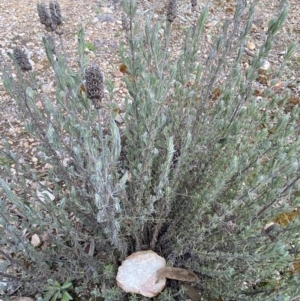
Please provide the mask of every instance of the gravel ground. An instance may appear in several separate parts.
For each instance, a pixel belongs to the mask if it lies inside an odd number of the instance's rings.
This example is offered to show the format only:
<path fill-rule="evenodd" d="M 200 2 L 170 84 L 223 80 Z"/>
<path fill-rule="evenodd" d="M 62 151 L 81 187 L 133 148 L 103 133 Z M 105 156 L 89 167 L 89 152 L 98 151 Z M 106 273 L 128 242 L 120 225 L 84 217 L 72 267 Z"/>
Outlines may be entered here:
<path fill-rule="evenodd" d="M 76 66 L 76 52 L 77 40 L 76 33 L 81 24 L 84 28 L 86 41 L 92 43 L 96 48 L 92 51 L 86 51 L 92 63 L 97 63 L 106 76 L 113 80 L 115 87 L 115 101 L 121 105 L 127 92 L 123 79 L 123 74 L 119 71 L 120 59 L 118 51 L 121 42 L 125 41 L 125 35 L 122 30 L 121 21 L 122 8 L 119 1 L 73 0 L 59 0 L 64 22 L 63 27 L 64 33 L 63 38 L 70 66 Z M 16 46 L 22 46 L 30 56 L 42 93 L 54 92 L 55 90 L 48 63 L 41 39 L 46 33 L 39 21 L 36 9 L 36 3 L 30 0 L 7 0 L 0 3 L 0 50 L 4 56 Z M 8 95 L 5 91 L 2 82 L 0 82 L 0 136 L 7 139 L 11 146 L 32 157 L 35 142 L 24 133 L 23 127 L 19 120 L 14 101 Z M 271 67 L 279 64 L 280 53 L 284 52 L 287 44 L 300 38 L 300 29 L 299 15 L 297 12 L 298 0 L 290 0 L 290 13 L 283 29 L 277 39 L 270 57 Z M 201 51 L 205 54 L 224 19 L 233 17 L 235 0 L 212 0 L 210 4 L 210 12 L 206 26 L 205 35 Z M 248 47 L 258 47 L 266 33 L 268 21 L 279 5 L 280 0 L 268 1 L 260 1 L 254 20 L 255 29 L 248 38 Z M 176 54 L 180 51 L 180 43 L 183 37 L 182 30 L 189 24 L 195 21 L 198 14 L 205 5 L 202 0 L 196 12 L 191 12 L 190 0 L 179 1 L 179 16 L 173 24 L 173 33 L 177 37 L 170 45 L 171 51 Z M 294 94 L 293 103 L 299 103 L 298 94 L 300 85 L 299 74 L 300 52 L 298 47 L 292 61 L 285 70 L 283 81 Z M 161 1 L 153 0 L 149 1 L 143 0 L 138 2 L 138 8 L 137 20 L 141 23 L 149 12 L 154 13 L 154 19 L 158 19 L 166 13 L 167 0 Z M 0 148 L 4 146 L 0 143 Z"/>
<path fill-rule="evenodd" d="M 122 8 L 118 0 L 103 1 L 89 0 L 59 0 L 63 17 L 63 37 L 69 65 L 76 69 L 77 61 L 76 51 L 77 43 L 77 38 L 76 34 L 80 26 L 84 26 L 85 40 L 93 45 L 95 49 L 86 51 L 91 63 L 95 63 L 99 65 L 105 76 L 113 81 L 115 88 L 115 101 L 122 107 L 127 91 L 123 78 L 124 74 L 119 71 L 119 66 L 121 62 L 118 52 L 121 42 L 125 42 L 125 34 L 122 28 L 121 16 Z M 0 4 L 0 50 L 3 56 L 17 46 L 22 46 L 28 53 L 36 74 L 41 93 L 55 93 L 55 86 L 42 42 L 42 38 L 46 33 L 39 21 L 36 9 L 36 3 L 31 0 L 3 0 Z M 38 168 L 39 164 L 36 156 L 37 142 L 24 131 L 24 127 L 18 116 L 18 111 L 14 100 L 9 97 L 0 80 L 0 149 L 4 147 L 3 139 L 5 138 L 14 150 L 22 155 L 23 159 L 32 163 L 34 167 Z M 283 29 L 278 35 L 268 61 L 271 68 L 278 66 L 280 62 L 280 54 L 284 52 L 288 44 L 299 39 L 300 33 L 299 0 L 290 0 L 290 13 Z M 211 0 L 210 5 L 209 16 L 206 24 L 201 52 L 203 55 L 207 52 L 224 20 L 233 17 L 235 0 Z M 254 17 L 254 27 L 246 42 L 246 50 L 250 53 L 258 49 L 266 34 L 268 21 L 279 6 L 280 0 L 261 0 Z M 282 83 L 278 92 L 282 93 L 288 90 L 293 94 L 289 105 L 300 104 L 300 48 L 297 47 L 295 54 L 285 69 L 281 79 Z M 179 15 L 173 25 L 173 33 L 176 37 L 170 45 L 170 51 L 176 55 L 180 50 L 180 46 L 183 39 L 182 31 L 195 19 L 205 4 L 202 0 L 197 11 L 191 12 L 190 0 L 179 1 Z M 145 16 L 152 12 L 157 20 L 166 13 L 167 0 L 137 0 L 139 7 L 136 21 L 141 23 L 145 20 Z M 269 83 L 256 82 L 257 91 L 263 90 Z"/>

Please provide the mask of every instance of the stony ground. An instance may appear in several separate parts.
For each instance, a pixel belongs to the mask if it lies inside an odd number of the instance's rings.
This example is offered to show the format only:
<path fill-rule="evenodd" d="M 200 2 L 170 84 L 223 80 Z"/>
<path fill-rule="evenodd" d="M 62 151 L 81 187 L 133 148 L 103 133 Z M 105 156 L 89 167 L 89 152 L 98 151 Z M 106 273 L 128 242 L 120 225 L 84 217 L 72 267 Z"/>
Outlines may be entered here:
<path fill-rule="evenodd" d="M 76 34 L 81 24 L 84 29 L 86 42 L 94 46 L 86 48 L 86 54 L 90 57 L 90 62 L 98 64 L 106 77 L 111 79 L 114 83 L 115 89 L 115 101 L 121 105 L 127 92 L 122 73 L 118 70 L 121 62 L 118 52 L 121 42 L 125 41 L 125 35 L 121 23 L 122 8 L 119 1 L 109 0 L 59 0 L 64 21 L 63 28 L 64 32 L 63 37 L 69 64 L 75 68 L 77 63 L 76 49 L 77 45 L 77 38 Z M 46 33 L 39 21 L 36 9 L 36 2 L 31 0 L 5 0 L 0 2 L 0 50 L 5 58 L 7 52 L 18 46 L 22 46 L 29 55 L 34 69 L 37 74 L 37 78 L 41 93 L 54 93 L 55 87 L 41 39 Z M 36 147 L 36 141 L 27 135 L 22 124 L 19 119 L 14 100 L 9 97 L 0 80 L 0 150 L 4 145 L 2 139 L 7 139 L 8 143 L 26 159 L 36 166 L 39 160 L 35 157 Z M 300 39 L 300 18 L 298 12 L 299 0 L 290 0 L 290 13 L 283 29 L 276 40 L 274 47 L 268 61 L 270 68 L 274 68 L 280 64 L 281 54 L 285 51 L 287 44 Z M 232 18 L 234 11 L 235 0 L 211 0 L 210 5 L 210 13 L 205 28 L 205 34 L 201 51 L 206 53 L 223 21 L 227 18 Z M 246 42 L 246 50 L 251 55 L 263 41 L 266 34 L 268 21 L 279 6 L 280 0 L 261 0 L 254 18 L 254 28 Z M 289 90 L 292 94 L 291 105 L 300 104 L 300 48 L 297 47 L 295 54 L 285 69 L 281 79 L 280 93 Z M 179 17 L 175 20 L 173 33 L 176 37 L 169 47 L 174 53 L 178 52 L 183 30 L 192 22 L 194 22 L 206 1 L 199 1 L 198 11 L 191 13 L 190 0 L 180 0 L 179 5 Z M 158 19 L 165 14 L 167 0 L 137 0 L 139 7 L 137 20 L 143 21 L 150 12 L 154 13 L 154 18 Z M 257 83 L 258 91 L 267 86 L 269 82 Z"/>
<path fill-rule="evenodd" d="M 77 39 L 76 34 L 81 24 L 84 28 L 86 41 L 93 45 L 94 49 L 86 51 L 91 63 L 97 63 L 106 76 L 113 80 L 115 87 L 115 99 L 121 104 L 127 91 L 119 71 L 120 59 L 118 51 L 121 42 L 125 40 L 125 35 L 122 30 L 121 21 L 122 7 L 119 0 L 59 0 L 64 21 L 63 28 L 64 32 L 63 39 L 70 65 L 76 66 L 76 53 Z M 29 55 L 37 75 L 37 80 L 43 94 L 55 91 L 54 83 L 49 72 L 49 66 L 42 43 L 42 38 L 46 33 L 39 21 L 36 9 L 36 2 L 29 0 L 0 1 L 0 50 L 6 58 L 6 51 L 10 51 L 17 46 L 22 46 Z M 0 138 L 6 138 L 13 147 L 19 149 L 30 157 L 34 158 L 33 152 L 35 141 L 25 135 L 22 125 L 19 121 L 14 102 L 5 92 L 2 82 L 0 82 Z M 269 60 L 271 68 L 277 66 L 280 60 L 280 54 L 284 52 L 288 44 L 298 39 L 300 35 L 300 25 L 298 11 L 298 0 L 291 0 L 289 17 L 282 31 L 279 35 Z M 208 49 L 217 30 L 226 18 L 232 18 L 234 11 L 235 0 L 210 0 L 210 12 L 206 26 L 205 35 L 202 48 L 203 54 Z M 260 1 L 254 20 L 254 28 L 247 40 L 247 46 L 250 53 L 254 51 L 261 43 L 266 33 L 268 21 L 279 5 L 279 0 Z M 179 1 L 179 15 L 174 24 L 176 38 L 174 43 L 170 45 L 173 51 L 178 51 L 182 29 L 195 20 L 198 14 L 206 3 L 199 0 L 198 11 L 191 13 L 190 0 Z M 286 69 L 282 80 L 285 89 L 291 90 L 294 95 L 293 102 L 298 102 L 298 92 L 300 88 L 299 71 L 300 59 L 300 51 L 298 47 L 294 57 Z M 167 0 L 138 0 L 139 9 L 137 14 L 140 21 L 144 20 L 146 15 L 152 12 L 157 19 L 165 14 Z M 0 143 L 0 148 L 4 145 Z"/>

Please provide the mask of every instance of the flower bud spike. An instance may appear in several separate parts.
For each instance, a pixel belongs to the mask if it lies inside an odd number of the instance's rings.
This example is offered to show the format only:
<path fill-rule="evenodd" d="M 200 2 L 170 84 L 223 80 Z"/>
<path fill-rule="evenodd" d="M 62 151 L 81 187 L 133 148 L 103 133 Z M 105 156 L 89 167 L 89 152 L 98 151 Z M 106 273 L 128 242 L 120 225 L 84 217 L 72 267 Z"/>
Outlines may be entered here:
<path fill-rule="evenodd" d="M 169 0 L 167 8 L 167 19 L 171 24 L 174 21 L 177 15 L 177 0 Z"/>
<path fill-rule="evenodd" d="M 26 54 L 20 47 L 15 47 L 13 51 L 13 55 L 18 65 L 22 71 L 28 71 L 32 70 L 32 67 Z"/>
<path fill-rule="evenodd" d="M 46 29 L 46 30 L 50 32 L 55 30 L 57 26 L 52 20 L 48 10 L 45 4 L 43 3 L 38 3 L 37 6 L 38 15 L 40 20 L 41 24 L 45 25 Z"/>
<path fill-rule="evenodd" d="M 52 22 L 57 25 L 61 25 L 62 23 L 62 19 L 60 6 L 58 2 L 50 2 L 49 5 L 50 12 L 51 16 Z"/>
<path fill-rule="evenodd" d="M 95 64 L 94 66 L 87 68 L 85 73 L 86 83 L 86 90 L 88 98 L 92 99 L 93 104 L 96 109 L 100 109 L 101 107 L 101 103 L 104 97 L 104 83 L 103 76 L 101 72 L 99 67 Z"/>

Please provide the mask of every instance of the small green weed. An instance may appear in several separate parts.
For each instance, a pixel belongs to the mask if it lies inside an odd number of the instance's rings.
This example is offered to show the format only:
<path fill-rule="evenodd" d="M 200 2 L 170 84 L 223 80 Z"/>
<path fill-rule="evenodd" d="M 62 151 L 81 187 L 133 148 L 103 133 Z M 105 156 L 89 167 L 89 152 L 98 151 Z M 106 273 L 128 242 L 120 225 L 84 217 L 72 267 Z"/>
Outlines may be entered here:
<path fill-rule="evenodd" d="M 85 42 L 85 48 L 86 48 L 90 51 L 95 51 L 96 48 L 92 42 Z"/>
<path fill-rule="evenodd" d="M 44 297 L 44 300 L 49 300 L 54 301 L 59 300 L 66 301 L 73 300 L 72 296 L 66 291 L 70 289 L 73 287 L 72 282 L 68 281 L 64 282 L 62 285 L 57 281 L 54 282 L 51 278 L 48 282 L 50 284 L 46 289 L 46 293 Z"/>

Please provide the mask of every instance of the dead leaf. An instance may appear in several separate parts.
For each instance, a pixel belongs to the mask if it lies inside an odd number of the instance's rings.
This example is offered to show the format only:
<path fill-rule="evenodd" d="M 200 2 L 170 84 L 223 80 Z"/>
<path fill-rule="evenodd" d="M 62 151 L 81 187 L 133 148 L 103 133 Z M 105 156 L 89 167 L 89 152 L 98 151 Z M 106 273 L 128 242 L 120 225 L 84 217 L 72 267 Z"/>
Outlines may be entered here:
<path fill-rule="evenodd" d="M 123 63 L 121 65 L 120 63 L 119 70 L 119 71 L 126 74 L 131 75 L 131 74 L 128 69 L 126 65 Z"/>
<path fill-rule="evenodd" d="M 294 211 L 286 212 L 282 213 L 277 216 L 274 220 L 274 222 L 282 226 L 286 226 L 287 225 L 296 218 L 299 218 L 300 216 L 300 208 L 298 207 L 293 210 Z"/>
<path fill-rule="evenodd" d="M 291 112 L 296 105 L 300 106 L 300 98 L 295 95 L 292 95 L 288 100 L 285 106 L 285 110 L 286 114 L 287 112 Z"/>
<path fill-rule="evenodd" d="M 256 96 L 262 96 L 264 91 L 263 89 L 255 89 L 253 95 Z"/>
<path fill-rule="evenodd" d="M 280 79 L 274 86 L 273 84 L 273 88 L 272 86 L 273 90 L 277 91 L 282 88 L 283 84 L 283 83 Z"/>
<path fill-rule="evenodd" d="M 233 13 L 234 12 L 234 8 L 232 7 L 227 7 L 225 10 L 226 13 Z"/>
<path fill-rule="evenodd" d="M 215 101 L 220 97 L 221 93 L 222 93 L 220 88 L 218 87 L 216 88 L 212 91 L 211 99 L 214 101 Z"/>
<path fill-rule="evenodd" d="M 201 294 L 197 289 L 192 286 L 188 284 L 182 284 L 183 288 L 184 286 L 185 291 L 189 298 L 193 301 L 200 301 L 201 299 Z"/>
<path fill-rule="evenodd" d="M 293 266 L 291 270 L 290 269 L 290 274 L 295 274 L 295 272 L 298 276 L 299 278 L 300 274 L 300 264 L 299 260 L 297 260 L 293 262 Z"/>
<path fill-rule="evenodd" d="M 269 79 L 270 79 L 268 75 L 260 74 L 259 74 L 256 80 L 261 84 L 266 85 L 268 84 Z"/>
<path fill-rule="evenodd" d="M 163 267 L 157 271 L 157 278 L 160 279 L 167 278 L 181 281 L 190 282 L 197 282 L 199 279 L 197 275 L 191 271 L 186 269 L 181 268 L 169 267 Z"/>
<path fill-rule="evenodd" d="M 79 88 L 79 92 L 78 93 L 81 98 L 83 98 L 84 94 L 86 95 L 86 89 L 84 84 L 81 84 Z"/>
<path fill-rule="evenodd" d="M 186 84 L 186 88 L 187 86 L 188 88 L 192 86 L 194 84 L 190 81 L 189 80 Z"/>

